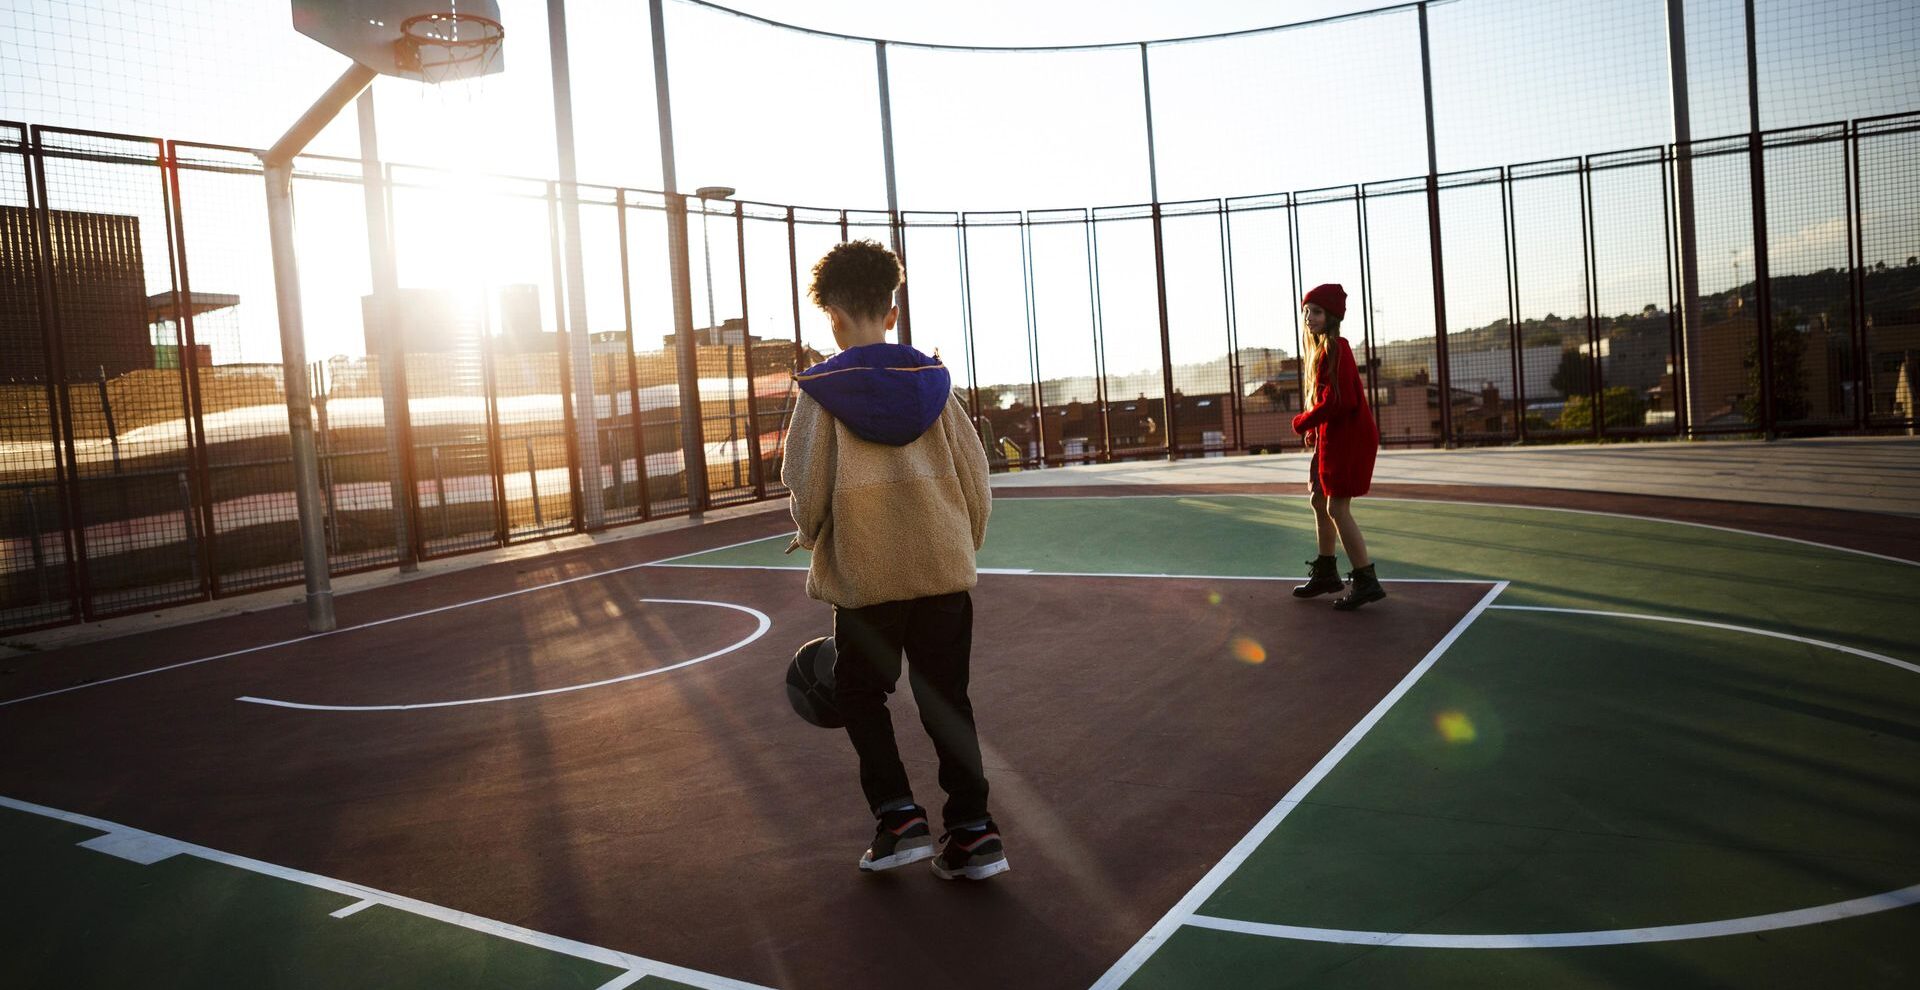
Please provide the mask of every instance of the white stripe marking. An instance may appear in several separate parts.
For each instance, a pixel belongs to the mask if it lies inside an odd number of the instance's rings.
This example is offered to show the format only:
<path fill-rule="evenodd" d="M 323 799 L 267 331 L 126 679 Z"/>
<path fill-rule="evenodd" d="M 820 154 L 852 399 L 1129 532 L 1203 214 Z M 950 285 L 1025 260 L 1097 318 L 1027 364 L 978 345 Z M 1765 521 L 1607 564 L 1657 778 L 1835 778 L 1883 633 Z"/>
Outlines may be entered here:
<path fill-rule="evenodd" d="M 1893 891 L 1810 908 L 1712 922 L 1625 929 L 1533 934 L 1457 935 L 1379 932 L 1314 928 L 1246 922 L 1195 914 L 1187 923 L 1195 927 L 1276 938 L 1322 942 L 1424 948 L 1481 949 L 1513 949 L 1600 946 L 1688 940 L 1760 932 L 1823 923 L 1885 911 L 1920 903 L 1920 884 Z"/>
<path fill-rule="evenodd" d="M 371 899 L 363 899 L 331 913 L 330 917 L 337 919 L 345 919 L 379 902 Z"/>
<path fill-rule="evenodd" d="M 599 571 L 472 600 L 335 629 L 327 632 L 307 635 L 89 682 L 0 702 L 2 707 L 205 663 L 296 644 L 491 602 L 620 573 L 700 554 L 735 548 L 765 541 L 767 536 L 743 541 L 725 546 Z"/>
<path fill-rule="evenodd" d="M 642 603 L 700 605 L 725 608 L 749 614 L 757 620 L 757 628 L 745 638 L 714 652 L 666 666 L 593 682 L 503 696 L 391 705 L 327 705 L 301 703 L 243 695 L 238 701 L 294 709 L 318 711 L 398 711 L 474 705 L 520 700 L 583 690 L 654 676 L 710 660 L 735 651 L 761 638 L 772 626 L 770 617 L 754 608 L 725 602 L 669 599 L 640 599 Z"/>
<path fill-rule="evenodd" d="M 635 970 L 621 975 L 601 986 L 596 990 L 623 990 L 634 985 L 647 976 L 645 972 Z"/>
<path fill-rule="evenodd" d="M 0 806 L 108 832 L 147 836 L 157 840 L 176 842 L 181 852 L 205 860 L 361 899 L 377 900 L 381 905 L 491 936 L 495 936 L 556 953 L 684 983 L 705 990 L 773 990 L 766 987 L 698 971 L 523 928 L 346 881 L 268 863 L 188 843 L 168 839 L 108 821 L 0 796 Z"/>
<path fill-rule="evenodd" d="M 1536 606 L 1492 606 L 1499 610 L 1588 615 L 1689 625 L 1739 632 L 1800 643 L 1841 652 L 1887 664 L 1916 673 L 1920 673 L 1919 665 L 1870 651 L 1809 637 L 1741 625 L 1668 616 L 1572 608 Z"/>
<path fill-rule="evenodd" d="M 81 847 L 143 865 L 150 865 L 180 854 L 184 849 L 180 843 L 139 831 L 109 831 L 108 833 L 79 843 Z"/>
<path fill-rule="evenodd" d="M 1247 860 L 1257 848 L 1388 711 L 1409 690 L 1509 584 L 1498 581 L 1460 621 L 1334 746 L 1213 868 L 1092 986 L 1092 990 L 1112 990 L 1127 981 L 1176 930 L 1195 916 L 1198 907 Z"/>
<path fill-rule="evenodd" d="M 1015 568 L 979 568 L 977 573 L 1020 576 L 1162 579 L 1238 581 L 1305 581 L 1306 575 L 1219 575 L 1209 574 L 1126 572 L 1050 571 Z M 789 571 L 805 571 L 809 568 L 790 565 L 673 563 L 650 565 L 666 568 Z M 1379 583 L 1412 584 L 1462 584 L 1485 585 L 1495 583 L 1493 579 L 1431 578 L 1415 577 L 1411 578 L 1381 578 Z"/>
<path fill-rule="evenodd" d="M 1430 498 L 1365 496 L 1373 501 L 1471 506 L 1565 513 L 1637 520 L 1692 527 L 1799 544 L 1911 566 L 1920 566 L 1920 561 L 1765 532 L 1648 515 L 1536 505 Z M 1280 493 L 1242 492 L 1213 492 L 1205 493 L 1133 494 L 1056 496 L 1009 496 L 1005 501 L 1058 501 L 1124 499 L 1230 498 L 1306 499 L 1311 496 Z M 1776 507 L 1791 509 L 1810 507 L 1788 505 Z M 1820 509 L 1820 511 L 1864 511 Z"/>
<path fill-rule="evenodd" d="M 1195 914 L 1189 915 L 1183 923 L 1196 927 L 1275 938 L 1334 943 L 1429 948 L 1506 949 L 1596 946 L 1684 940 L 1752 933 L 1828 922 L 1920 903 L 1920 884 L 1888 892 L 1825 905 L 1721 921 L 1627 929 L 1528 934 L 1470 934 L 1456 935 L 1329 929 L 1242 921 Z M 1835 650 L 1920 673 L 1920 666 L 1868 651 L 1816 639 L 1733 624 L 1666 616 L 1559 607 L 1486 605 L 1492 610 L 1586 615 L 1698 626 L 1751 634 Z M 1116 985 L 1102 982 L 1096 988 Z"/>

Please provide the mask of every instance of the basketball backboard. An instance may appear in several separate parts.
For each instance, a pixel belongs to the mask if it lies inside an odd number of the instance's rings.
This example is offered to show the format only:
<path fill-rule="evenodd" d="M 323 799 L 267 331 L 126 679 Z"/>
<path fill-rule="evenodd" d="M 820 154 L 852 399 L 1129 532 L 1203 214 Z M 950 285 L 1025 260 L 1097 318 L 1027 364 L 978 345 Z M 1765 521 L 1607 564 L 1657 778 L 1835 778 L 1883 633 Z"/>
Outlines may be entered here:
<path fill-rule="evenodd" d="M 501 17 L 496 0 L 291 0 L 294 29 L 380 73 L 434 83 L 495 73 L 503 70 Z"/>

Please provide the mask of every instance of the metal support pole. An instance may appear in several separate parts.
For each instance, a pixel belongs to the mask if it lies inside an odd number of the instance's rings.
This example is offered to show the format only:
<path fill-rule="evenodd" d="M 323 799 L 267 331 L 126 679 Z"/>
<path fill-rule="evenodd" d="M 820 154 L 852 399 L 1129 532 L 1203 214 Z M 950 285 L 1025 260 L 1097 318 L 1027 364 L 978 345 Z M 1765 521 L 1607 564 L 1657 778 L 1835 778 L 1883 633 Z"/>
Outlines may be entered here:
<path fill-rule="evenodd" d="M 603 475 L 599 443 L 598 403 L 592 374 L 591 339 L 586 298 L 580 208 L 570 87 L 570 69 L 564 0 L 547 0 L 559 185 L 564 242 L 565 286 L 568 301 L 566 333 L 571 352 L 571 383 L 575 398 L 575 442 L 580 462 L 578 475 L 581 480 L 579 528 L 590 533 L 604 529 Z"/>
<path fill-rule="evenodd" d="M 1774 388 L 1772 333 L 1773 328 L 1765 189 L 1764 144 L 1761 132 L 1758 95 L 1757 53 L 1754 0 L 1745 0 L 1745 35 L 1749 97 L 1749 163 L 1754 253 L 1757 347 L 1760 366 L 1759 400 L 1761 406 L 1760 427 L 1765 438 L 1773 440 L 1777 430 Z"/>
<path fill-rule="evenodd" d="M 313 632 L 329 632 L 336 626 L 318 487 L 318 475 L 309 388 L 291 192 L 292 160 L 311 140 L 373 81 L 377 72 L 356 62 L 342 74 L 270 150 L 261 154 L 265 183 L 295 490 L 307 594 L 308 629 Z"/>
<path fill-rule="evenodd" d="M 1695 209 L 1684 8 L 1686 0 L 1667 0 L 1669 62 L 1674 135 L 1674 192 L 1680 285 L 1679 305 L 1682 343 L 1681 353 L 1676 355 L 1675 380 L 1675 412 L 1680 433 L 1691 438 L 1694 421 L 1692 375 L 1697 366 L 1697 352 L 1702 343 Z"/>
<path fill-rule="evenodd" d="M 1445 283 L 1437 168 L 1437 159 L 1427 3 L 1423 2 L 1417 7 L 1420 42 L 1428 169 L 1426 185 L 1430 240 L 1431 265 L 1434 300 L 1435 340 L 1441 440 L 1444 447 L 1452 447 L 1454 440 L 1450 366 L 1448 352 Z"/>
<path fill-rule="evenodd" d="M 680 411 L 685 489 L 691 515 L 702 515 L 708 503 L 704 436 L 700 401 L 697 345 L 693 335 L 686 197 L 678 193 L 672 126 L 667 49 L 662 0 L 649 0 L 657 110 L 667 222 L 668 245 L 678 359 Z"/>
<path fill-rule="evenodd" d="M 364 203 L 371 270 L 372 298 L 366 316 L 374 322 L 368 335 L 375 343 L 380 369 L 384 431 L 388 450 L 389 492 L 394 542 L 401 574 L 418 571 L 418 555 L 410 518 L 414 492 L 410 421 L 404 370 L 404 353 L 394 306 L 398 291 L 398 278 L 389 229 L 384 172 L 379 159 L 375 97 L 370 87 L 356 99 L 360 141 Z"/>
<path fill-rule="evenodd" d="M 890 219 L 891 247 L 904 266 L 906 256 L 903 224 L 898 201 L 894 147 L 891 118 L 890 83 L 885 40 L 875 42 L 883 159 L 888 210 Z M 907 285 L 903 283 L 896 295 L 900 313 L 897 325 L 898 343 L 911 345 L 911 321 Z"/>
<path fill-rule="evenodd" d="M 336 628 L 320 499 L 300 295 L 299 277 L 294 244 L 294 222 L 290 188 L 291 164 L 270 161 L 265 168 L 270 235 L 277 294 L 283 373 L 293 464 L 294 484 L 305 575 L 308 628 L 313 632 L 326 632 Z"/>

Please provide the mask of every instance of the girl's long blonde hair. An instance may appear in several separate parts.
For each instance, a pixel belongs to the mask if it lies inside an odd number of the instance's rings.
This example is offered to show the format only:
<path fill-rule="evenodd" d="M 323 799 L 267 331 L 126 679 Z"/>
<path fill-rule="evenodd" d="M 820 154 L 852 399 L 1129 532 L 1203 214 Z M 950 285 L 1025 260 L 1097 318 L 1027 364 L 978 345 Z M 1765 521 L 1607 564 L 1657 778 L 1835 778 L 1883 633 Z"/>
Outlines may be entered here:
<path fill-rule="evenodd" d="M 1331 342 L 1340 338 L 1340 318 L 1327 313 L 1324 322 L 1324 333 L 1316 334 L 1309 329 L 1305 334 L 1305 367 L 1304 371 L 1306 390 L 1305 400 L 1309 409 L 1319 401 L 1318 390 L 1322 362 L 1331 350 Z M 1329 390 L 1326 397 L 1329 401 L 1338 398 L 1339 377 L 1337 368 L 1333 368 L 1328 383 Z"/>

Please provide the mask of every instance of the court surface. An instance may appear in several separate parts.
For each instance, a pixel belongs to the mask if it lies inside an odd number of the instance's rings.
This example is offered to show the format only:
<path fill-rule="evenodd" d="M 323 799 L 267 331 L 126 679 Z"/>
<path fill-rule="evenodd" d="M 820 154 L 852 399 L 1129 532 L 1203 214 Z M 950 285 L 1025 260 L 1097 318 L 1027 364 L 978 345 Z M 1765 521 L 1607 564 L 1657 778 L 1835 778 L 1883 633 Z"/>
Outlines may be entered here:
<path fill-rule="evenodd" d="M 1286 594 L 1311 550 L 1311 511 L 1287 485 L 1001 492 L 976 600 L 973 692 L 994 800 L 1014 871 L 983 885 L 944 884 L 915 867 L 876 878 L 852 869 L 870 831 L 844 735 L 807 727 L 788 710 L 778 682 L 794 646 L 828 630 L 775 511 L 341 597 L 339 632 L 303 636 L 298 608 L 275 609 L 6 661 L 0 698 L 0 874 L 9 890 L 0 939 L 34 986 L 325 986 L 1070 987 L 1906 985 L 1920 964 L 1920 638 L 1919 523 L 1902 517 L 1655 498 L 1491 489 L 1387 490 L 1357 508 L 1392 597 L 1349 616 Z M 921 801 L 938 806 L 932 755 L 904 690 L 894 716 Z"/>

